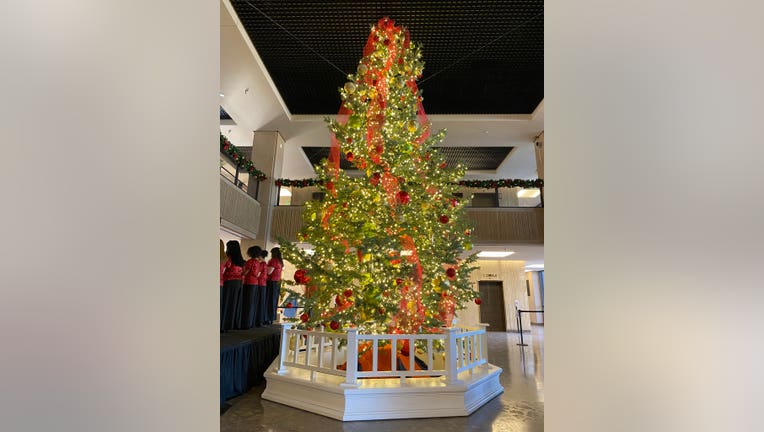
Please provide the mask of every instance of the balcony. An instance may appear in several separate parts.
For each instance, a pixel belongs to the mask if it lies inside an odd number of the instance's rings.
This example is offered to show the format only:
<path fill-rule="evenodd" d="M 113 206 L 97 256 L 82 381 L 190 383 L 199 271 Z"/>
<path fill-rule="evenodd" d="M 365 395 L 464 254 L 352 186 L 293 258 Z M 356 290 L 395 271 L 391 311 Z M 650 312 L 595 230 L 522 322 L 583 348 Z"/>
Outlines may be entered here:
<path fill-rule="evenodd" d="M 251 238 L 257 238 L 256 234 L 259 228 L 261 208 L 260 203 L 251 196 L 238 185 L 228 179 L 221 173 L 220 182 L 220 211 L 221 225 L 234 230 Z"/>
<path fill-rule="evenodd" d="M 478 188 L 462 188 L 457 196 L 470 197 L 466 210 L 466 216 L 474 223 L 473 237 L 474 243 L 484 245 L 513 243 L 520 244 L 544 244 L 544 217 L 543 200 L 539 189 L 507 188 L 490 189 Z M 310 200 L 323 198 L 318 187 L 280 187 L 278 203 L 272 210 L 271 238 L 283 238 L 294 241 L 303 224 L 302 219 L 303 204 Z"/>

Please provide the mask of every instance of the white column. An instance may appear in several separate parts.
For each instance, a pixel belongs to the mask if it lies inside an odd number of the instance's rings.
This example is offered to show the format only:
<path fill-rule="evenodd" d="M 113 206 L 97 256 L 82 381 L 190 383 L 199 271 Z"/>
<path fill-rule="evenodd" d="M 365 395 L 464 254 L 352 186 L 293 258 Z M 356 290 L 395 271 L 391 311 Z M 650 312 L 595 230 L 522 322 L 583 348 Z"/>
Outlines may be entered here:
<path fill-rule="evenodd" d="M 486 362 L 485 366 L 487 367 L 488 361 L 487 357 L 488 355 L 487 333 L 487 329 L 490 325 L 486 323 L 480 323 L 478 325 L 482 331 L 480 335 L 480 339 L 481 345 L 480 349 L 481 353 L 481 359 L 484 359 Z"/>
<path fill-rule="evenodd" d="M 346 382 L 339 385 L 343 387 L 357 387 L 357 377 L 356 379 L 358 360 L 357 328 L 350 328 L 347 332 L 348 339 L 346 369 Z"/>
<path fill-rule="evenodd" d="M 277 373 L 281 375 L 285 374 L 287 371 L 284 366 L 284 362 L 288 351 L 288 347 L 289 339 L 287 330 L 288 330 L 292 327 L 292 323 L 283 323 L 281 331 L 281 344 L 279 358 L 279 368 Z"/>
<path fill-rule="evenodd" d="M 257 234 L 256 244 L 261 247 L 270 249 L 276 240 L 270 238 L 270 232 L 272 217 L 272 207 L 277 201 L 278 189 L 275 185 L 275 180 L 281 176 L 283 163 L 283 152 L 284 140 L 278 131 L 255 131 L 253 135 L 253 141 L 251 159 L 257 168 L 265 173 L 268 178 L 260 183 L 257 199 L 261 206 L 260 225 Z M 255 179 L 250 179 L 249 189 L 253 195 L 257 187 Z"/>
<path fill-rule="evenodd" d="M 454 327 L 445 327 L 443 330 L 445 334 L 445 345 L 446 355 L 445 360 L 446 372 L 446 383 L 450 385 L 455 384 L 460 384 L 463 382 L 458 379 L 457 364 L 457 345 L 456 338 L 460 330 Z"/>

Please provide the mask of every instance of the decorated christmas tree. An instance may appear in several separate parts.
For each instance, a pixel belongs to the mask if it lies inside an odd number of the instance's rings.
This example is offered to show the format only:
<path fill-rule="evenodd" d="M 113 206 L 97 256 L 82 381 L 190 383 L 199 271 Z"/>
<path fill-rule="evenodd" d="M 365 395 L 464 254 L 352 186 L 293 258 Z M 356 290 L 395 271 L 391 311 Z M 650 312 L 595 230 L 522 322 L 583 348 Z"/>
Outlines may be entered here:
<path fill-rule="evenodd" d="M 336 332 L 355 325 L 370 333 L 433 333 L 452 323 L 454 313 L 470 301 L 480 301 L 469 280 L 475 255 L 459 260 L 464 251 L 471 249 L 470 227 L 464 216 L 464 202 L 457 197 L 457 184 L 467 170 L 463 165 L 448 166 L 443 155 L 434 147 L 445 138 L 445 129 L 432 134 L 422 104 L 422 95 L 416 83 L 423 70 L 420 47 L 410 41 L 408 31 L 384 17 L 372 28 L 356 73 L 348 76 L 348 81 L 340 91 L 342 104 L 336 120 L 327 120 L 332 138 L 330 157 L 315 167 L 325 199 L 308 202 L 303 213 L 304 225 L 297 241 L 311 243 L 314 252 L 310 255 L 293 243 L 280 239 L 283 257 L 297 267 L 289 289 L 305 312 L 295 319 L 303 329 L 323 326 Z M 356 167 L 361 176 L 349 176 L 339 165 L 341 155 Z"/>

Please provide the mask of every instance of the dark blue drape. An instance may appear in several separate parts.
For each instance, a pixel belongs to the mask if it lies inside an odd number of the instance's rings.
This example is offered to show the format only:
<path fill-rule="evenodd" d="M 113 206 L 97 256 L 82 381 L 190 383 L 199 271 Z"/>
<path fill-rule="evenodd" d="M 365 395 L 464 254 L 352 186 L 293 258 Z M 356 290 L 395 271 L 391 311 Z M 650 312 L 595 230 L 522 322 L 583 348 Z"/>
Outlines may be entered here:
<path fill-rule="evenodd" d="M 265 335 L 230 346 L 221 346 L 220 361 L 220 403 L 223 404 L 226 400 L 244 393 L 261 382 L 265 371 L 278 354 L 280 346 L 280 333 L 270 333 Z"/>

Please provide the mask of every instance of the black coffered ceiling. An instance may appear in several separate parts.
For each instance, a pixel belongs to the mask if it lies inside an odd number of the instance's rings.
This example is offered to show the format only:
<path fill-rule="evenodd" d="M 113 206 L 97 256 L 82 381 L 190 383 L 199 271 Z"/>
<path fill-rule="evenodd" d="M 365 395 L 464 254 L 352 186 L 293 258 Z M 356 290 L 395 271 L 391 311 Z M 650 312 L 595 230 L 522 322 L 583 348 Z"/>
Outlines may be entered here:
<path fill-rule="evenodd" d="M 422 45 L 425 68 L 420 84 L 423 93 L 425 110 L 430 114 L 530 114 L 543 98 L 543 0 L 474 0 L 343 1 L 318 0 L 314 1 L 232 0 L 232 4 L 286 104 L 292 114 L 335 114 L 340 104 L 338 89 L 346 80 L 346 74 L 354 71 L 369 33 L 370 26 L 386 15 L 409 29 L 412 40 Z M 337 66 L 343 73 L 334 68 L 329 62 Z"/>

